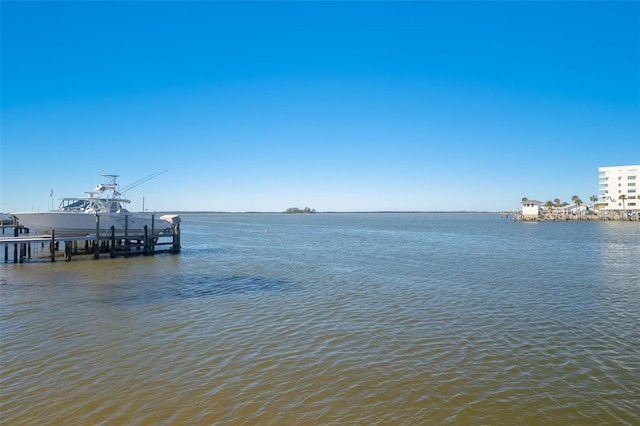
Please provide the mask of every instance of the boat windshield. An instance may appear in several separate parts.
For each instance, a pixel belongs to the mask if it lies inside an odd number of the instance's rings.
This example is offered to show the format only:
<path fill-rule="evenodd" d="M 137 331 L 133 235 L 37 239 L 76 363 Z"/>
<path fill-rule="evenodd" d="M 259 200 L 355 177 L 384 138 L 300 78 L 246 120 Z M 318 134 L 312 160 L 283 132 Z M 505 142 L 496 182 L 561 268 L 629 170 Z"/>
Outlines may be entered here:
<path fill-rule="evenodd" d="M 87 208 L 88 204 L 88 200 L 78 199 L 72 199 L 66 198 L 62 200 L 62 201 L 59 207 L 61 210 L 72 211 L 83 211 Z"/>
<path fill-rule="evenodd" d="M 97 212 L 107 212 L 111 213 L 128 212 L 123 206 L 120 201 L 125 202 L 129 200 L 100 199 L 98 198 L 76 199 L 67 199 L 62 200 L 59 209 L 65 211 Z"/>

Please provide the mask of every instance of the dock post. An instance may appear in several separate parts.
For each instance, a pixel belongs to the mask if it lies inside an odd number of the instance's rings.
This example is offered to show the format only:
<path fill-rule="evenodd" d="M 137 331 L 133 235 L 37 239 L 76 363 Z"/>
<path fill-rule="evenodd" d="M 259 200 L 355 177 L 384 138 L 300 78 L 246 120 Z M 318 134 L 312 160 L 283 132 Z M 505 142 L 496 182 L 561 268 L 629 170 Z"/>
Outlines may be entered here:
<path fill-rule="evenodd" d="M 55 243 L 55 230 L 52 230 L 51 233 L 51 241 L 50 245 L 51 251 L 50 249 L 51 257 L 51 262 L 55 262 L 55 248 L 56 250 Z"/>
<path fill-rule="evenodd" d="M 17 243 L 15 243 L 13 244 L 14 248 L 14 263 L 18 263 L 18 248 Z M 15 222 L 14 233 L 14 237 L 18 237 L 19 231 L 19 225 L 17 221 Z"/>
<path fill-rule="evenodd" d="M 72 241 L 65 241 L 65 261 L 67 261 L 67 262 L 71 260 L 72 252 Z"/>
<path fill-rule="evenodd" d="M 110 254 L 110 258 L 115 258 L 116 256 L 116 252 L 115 233 L 115 226 L 111 226 L 111 241 Z"/>
<path fill-rule="evenodd" d="M 146 224 L 144 227 L 144 240 L 143 253 L 144 255 L 148 255 L 149 253 L 149 244 L 148 227 Z"/>
<path fill-rule="evenodd" d="M 126 254 L 130 249 L 130 241 L 128 238 L 128 215 L 125 215 L 125 226 L 124 230 L 125 242 L 125 256 L 126 258 Z"/>
<path fill-rule="evenodd" d="M 96 214 L 96 238 L 94 242 L 94 259 L 99 259 L 99 255 L 100 245 L 99 238 L 100 222 L 100 218 L 98 214 Z"/>
<path fill-rule="evenodd" d="M 174 224 L 173 227 L 173 253 L 178 253 L 180 250 L 180 225 L 178 224 Z"/>
<path fill-rule="evenodd" d="M 155 252 L 156 244 L 159 238 L 159 234 L 158 236 L 156 236 L 155 227 L 155 214 L 152 214 L 152 229 L 150 245 L 150 250 L 151 254 L 155 254 Z"/>
<path fill-rule="evenodd" d="M 151 254 L 155 254 L 155 244 L 156 240 L 155 231 L 155 214 L 151 214 L 152 220 L 151 235 L 150 242 L 149 246 L 150 244 L 149 250 Z"/>

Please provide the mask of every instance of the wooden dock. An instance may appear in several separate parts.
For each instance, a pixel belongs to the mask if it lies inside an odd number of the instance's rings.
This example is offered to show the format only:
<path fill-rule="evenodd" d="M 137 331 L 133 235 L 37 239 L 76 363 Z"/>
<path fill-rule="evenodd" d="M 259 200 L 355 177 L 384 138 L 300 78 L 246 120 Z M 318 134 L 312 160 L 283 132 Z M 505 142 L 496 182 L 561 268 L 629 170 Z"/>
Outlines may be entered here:
<path fill-rule="evenodd" d="M 4 246 L 4 262 L 8 263 L 12 253 L 13 263 L 24 263 L 26 259 L 32 259 L 32 253 L 39 248 L 49 250 L 49 257 L 52 262 L 56 261 L 57 254 L 63 246 L 64 260 L 69 262 L 75 255 L 88 255 L 95 259 L 99 259 L 103 253 L 111 258 L 119 256 L 150 255 L 161 253 L 179 253 L 181 248 L 180 241 L 180 224 L 173 224 L 170 232 L 166 232 L 156 235 L 151 235 L 145 227 L 143 234 L 117 234 L 113 226 L 107 235 L 65 236 L 56 236 L 54 229 L 48 235 L 30 235 L 28 229 L 17 225 L 3 225 L 0 240 L 0 245 Z M 5 236 L 8 228 L 11 232 L 12 236 Z M 36 250 L 33 249 L 32 245 L 36 246 Z"/>

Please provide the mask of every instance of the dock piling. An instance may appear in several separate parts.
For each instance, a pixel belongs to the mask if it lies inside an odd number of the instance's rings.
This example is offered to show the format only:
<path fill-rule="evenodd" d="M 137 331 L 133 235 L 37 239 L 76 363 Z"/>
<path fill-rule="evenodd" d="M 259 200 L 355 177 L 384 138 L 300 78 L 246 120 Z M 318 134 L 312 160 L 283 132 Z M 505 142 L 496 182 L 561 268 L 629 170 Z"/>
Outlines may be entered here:
<path fill-rule="evenodd" d="M 50 253 L 51 258 L 51 262 L 55 262 L 56 238 L 55 240 L 55 230 L 52 230 L 51 233 Z"/>
<path fill-rule="evenodd" d="M 100 255 L 99 256 L 100 246 L 100 239 L 99 235 L 100 227 L 100 217 L 97 213 L 96 216 L 96 238 L 94 241 L 94 259 L 99 259 Z"/>
<path fill-rule="evenodd" d="M 110 258 L 115 258 L 116 254 L 116 248 L 115 231 L 115 227 L 113 226 L 111 226 L 111 233 L 110 254 Z"/>
<path fill-rule="evenodd" d="M 65 261 L 70 261 L 72 256 L 72 241 L 65 241 Z"/>

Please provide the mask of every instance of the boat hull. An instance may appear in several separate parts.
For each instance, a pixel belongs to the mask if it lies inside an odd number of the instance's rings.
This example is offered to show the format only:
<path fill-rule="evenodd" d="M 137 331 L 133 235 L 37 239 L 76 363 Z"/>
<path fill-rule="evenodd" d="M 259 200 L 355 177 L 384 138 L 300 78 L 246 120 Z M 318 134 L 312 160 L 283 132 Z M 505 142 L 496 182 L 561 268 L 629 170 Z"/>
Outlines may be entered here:
<path fill-rule="evenodd" d="M 144 231 L 145 225 L 149 235 L 159 235 L 172 228 L 172 222 L 148 214 L 102 213 L 97 215 L 89 213 L 64 211 L 50 211 L 44 212 L 15 213 L 14 215 L 18 220 L 19 224 L 39 234 L 50 234 L 55 231 L 56 236 L 78 236 L 95 235 L 98 228 L 100 235 L 110 235 L 112 225 L 117 235 L 125 235 L 125 227 L 127 235 L 141 235 Z"/>

